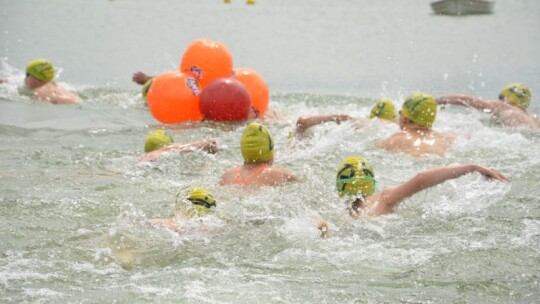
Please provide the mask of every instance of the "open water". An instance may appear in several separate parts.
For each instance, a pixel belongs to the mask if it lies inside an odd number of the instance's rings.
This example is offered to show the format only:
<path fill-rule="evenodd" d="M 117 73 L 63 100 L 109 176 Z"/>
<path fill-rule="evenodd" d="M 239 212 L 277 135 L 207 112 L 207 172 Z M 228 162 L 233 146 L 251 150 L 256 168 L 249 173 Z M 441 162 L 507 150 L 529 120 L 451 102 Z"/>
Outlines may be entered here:
<path fill-rule="evenodd" d="M 346 113 L 358 118 L 365 117 L 376 98 L 389 97 L 399 106 L 406 95 L 419 89 L 435 96 L 457 92 L 495 99 L 502 86 L 515 81 L 529 85 L 534 95 L 529 113 L 540 114 L 540 63 L 540 1 L 497 0 L 492 15 L 454 17 L 433 15 L 427 0 L 336 1 L 310 0 L 261 0 L 250 6 L 235 0 L 229 6 L 218 0 L 183 1 L 161 0 L 69 0 L 0 0 L 0 77 L 10 80 L 0 88 L 0 303 L 482 303 L 537 303 L 540 296 L 540 189 L 539 132 L 529 130 L 500 128 L 484 113 L 456 107 L 440 109 L 434 129 L 457 133 L 458 139 L 446 157 L 414 157 L 377 150 L 376 141 L 395 132 L 397 127 L 376 123 L 356 132 L 349 124 L 316 126 L 301 150 L 287 150 L 287 137 L 299 115 Z M 130 75 L 138 69 L 153 74 L 177 69 L 184 49 L 195 39 L 207 38 L 223 42 L 232 52 L 235 66 L 255 69 L 266 79 L 271 91 L 270 107 L 282 113 L 285 119 L 267 123 L 276 140 L 276 166 L 286 167 L 302 178 L 299 183 L 247 193 L 233 187 L 218 187 L 219 176 L 227 169 L 241 163 L 239 140 L 244 124 L 221 126 L 207 123 L 200 128 L 170 131 L 177 143 L 211 137 L 219 140 L 221 150 L 213 155 L 202 152 L 166 156 L 153 163 L 137 163 L 146 136 L 158 122 L 151 115 Z M 510 185 L 489 181 L 474 173 L 445 183 L 406 199 L 391 215 L 358 221 L 348 218 L 334 188 L 335 169 L 346 156 L 361 154 L 373 165 L 380 190 L 407 180 L 420 170 L 435 166 L 475 162 L 496 168 L 513 179 Z M 145 219 L 170 216 L 178 190 L 196 183 L 214 192 L 219 204 L 209 232 L 182 235 L 148 225 Z M 52 58 L 60 72 L 58 82 L 84 98 L 79 105 L 55 106 L 34 101 L 20 90 L 27 61 L 37 57 Z M 317 214 L 330 221 L 331 237 L 323 240 L 310 218 Z"/>

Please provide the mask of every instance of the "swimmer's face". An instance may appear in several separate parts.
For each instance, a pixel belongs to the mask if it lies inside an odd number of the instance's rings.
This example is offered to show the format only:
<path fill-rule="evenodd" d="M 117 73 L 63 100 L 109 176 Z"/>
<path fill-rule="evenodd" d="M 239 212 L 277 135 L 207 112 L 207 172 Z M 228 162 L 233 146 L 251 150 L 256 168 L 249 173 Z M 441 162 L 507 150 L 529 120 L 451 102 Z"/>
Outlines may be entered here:
<path fill-rule="evenodd" d="M 30 88 L 33 89 L 37 88 L 45 84 L 45 82 L 39 80 L 34 77 L 28 73 L 27 73 L 24 81 L 25 85 Z"/>

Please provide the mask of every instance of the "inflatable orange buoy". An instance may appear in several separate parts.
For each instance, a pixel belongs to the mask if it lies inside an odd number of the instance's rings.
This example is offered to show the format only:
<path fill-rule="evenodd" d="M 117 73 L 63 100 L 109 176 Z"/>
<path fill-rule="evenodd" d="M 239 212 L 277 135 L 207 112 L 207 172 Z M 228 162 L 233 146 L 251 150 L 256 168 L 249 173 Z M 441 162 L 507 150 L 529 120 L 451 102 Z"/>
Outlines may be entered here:
<path fill-rule="evenodd" d="M 199 103 L 200 87 L 196 79 L 192 76 L 176 72 L 166 72 L 154 78 L 147 95 L 147 102 L 151 112 L 155 119 L 163 123 L 172 124 L 187 121 L 200 121 L 202 118 L 199 108 Z"/>
<path fill-rule="evenodd" d="M 234 70 L 234 74 L 233 78 L 241 82 L 245 86 L 249 93 L 252 107 L 257 113 L 257 117 L 262 117 L 266 111 L 268 107 L 270 96 L 268 87 L 266 83 L 262 77 L 255 71 L 251 69 L 247 68 L 238 68 Z"/>
<path fill-rule="evenodd" d="M 210 82 L 215 79 L 223 77 L 230 77 L 232 74 L 233 63 L 232 56 L 228 48 L 222 43 L 206 39 L 199 39 L 190 44 L 184 53 L 180 65 L 180 71 L 184 73 L 190 73 L 198 79 L 202 87 L 206 86 Z"/>
<path fill-rule="evenodd" d="M 220 78 L 213 81 L 204 88 L 200 96 L 200 111 L 205 120 L 228 121 L 239 121 L 246 120 L 250 111 L 250 106 L 251 104 L 249 94 L 243 84 L 238 81 L 231 78 Z"/>

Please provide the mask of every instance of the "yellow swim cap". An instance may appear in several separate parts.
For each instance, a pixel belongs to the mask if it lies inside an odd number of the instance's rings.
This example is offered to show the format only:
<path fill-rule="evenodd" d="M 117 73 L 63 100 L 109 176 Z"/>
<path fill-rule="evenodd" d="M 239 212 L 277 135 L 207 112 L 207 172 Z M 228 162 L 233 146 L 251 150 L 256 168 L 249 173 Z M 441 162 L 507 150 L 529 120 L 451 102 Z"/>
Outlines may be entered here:
<path fill-rule="evenodd" d="M 437 105 L 433 97 L 426 93 L 413 93 L 406 98 L 403 104 L 401 109 L 401 113 L 404 117 L 417 124 L 421 126 L 431 127 L 435 120 L 437 112 Z"/>
<path fill-rule="evenodd" d="M 172 138 L 169 134 L 162 130 L 157 130 L 153 132 L 146 138 L 145 145 L 145 152 L 150 152 L 152 151 L 168 145 L 174 142 Z"/>
<path fill-rule="evenodd" d="M 29 62 L 26 68 L 26 73 L 30 74 L 35 78 L 41 81 L 48 82 L 52 81 L 55 75 L 53 63 L 49 59 L 39 58 L 41 59 L 36 59 Z"/>
<path fill-rule="evenodd" d="M 358 194 L 362 194 L 363 198 L 372 194 L 375 190 L 375 181 L 373 169 L 362 157 L 356 156 L 358 157 L 349 157 L 342 162 L 337 171 L 336 182 L 337 189 L 340 197 L 344 195 L 356 196 Z"/>
<path fill-rule="evenodd" d="M 265 126 L 259 123 L 251 122 L 246 128 L 241 138 L 241 151 L 245 162 L 250 163 L 256 163 L 269 161 L 273 159 L 274 155 L 274 143 L 273 136 Z"/>
<path fill-rule="evenodd" d="M 371 112 L 369 118 L 373 118 L 377 117 L 383 119 L 394 121 L 396 117 L 395 107 L 393 103 L 390 99 L 381 99 L 376 102 L 376 104 L 372 107 Z"/>
<path fill-rule="evenodd" d="M 143 97 L 146 98 L 149 90 L 153 82 L 154 78 L 151 78 L 144 84 L 141 90 L 142 94 Z"/>
<path fill-rule="evenodd" d="M 192 217 L 203 216 L 211 212 L 211 208 L 216 206 L 216 202 L 212 194 L 206 189 L 198 186 L 195 186 L 190 188 L 187 194 L 184 199 L 192 203 L 188 206 L 182 205 L 182 201 L 177 200 L 181 194 L 186 192 L 181 191 L 177 196 L 176 205 L 181 209 L 183 214 L 188 217 Z"/>
<path fill-rule="evenodd" d="M 513 83 L 503 88 L 499 95 L 499 99 L 507 98 L 510 102 L 524 110 L 529 106 L 532 95 L 530 90 L 527 86 L 517 83 Z"/>

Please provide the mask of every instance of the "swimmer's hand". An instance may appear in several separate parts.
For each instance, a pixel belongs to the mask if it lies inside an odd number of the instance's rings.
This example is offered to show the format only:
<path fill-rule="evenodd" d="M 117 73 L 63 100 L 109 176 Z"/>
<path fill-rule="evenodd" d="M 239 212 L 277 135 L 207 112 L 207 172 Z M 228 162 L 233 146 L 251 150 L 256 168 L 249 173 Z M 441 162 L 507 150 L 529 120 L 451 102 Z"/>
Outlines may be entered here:
<path fill-rule="evenodd" d="M 511 182 L 509 178 L 498 171 L 494 169 L 477 165 L 476 166 L 476 171 L 486 177 L 486 178 L 498 180 L 505 183 Z"/>
<path fill-rule="evenodd" d="M 329 237 L 329 230 L 328 225 L 326 221 L 321 219 L 318 224 L 318 228 L 321 232 L 321 238 L 325 239 Z"/>
<path fill-rule="evenodd" d="M 139 71 L 138 71 L 134 73 L 132 77 L 132 81 L 140 85 L 143 85 L 149 80 L 154 77 L 148 75 L 143 72 Z"/>
<path fill-rule="evenodd" d="M 202 145 L 201 149 L 209 153 L 214 154 L 218 151 L 218 145 L 216 140 L 214 139 L 204 139 L 201 144 Z"/>

